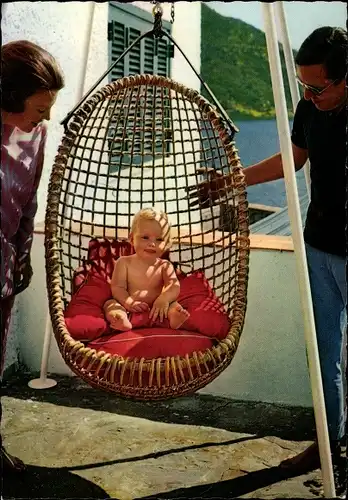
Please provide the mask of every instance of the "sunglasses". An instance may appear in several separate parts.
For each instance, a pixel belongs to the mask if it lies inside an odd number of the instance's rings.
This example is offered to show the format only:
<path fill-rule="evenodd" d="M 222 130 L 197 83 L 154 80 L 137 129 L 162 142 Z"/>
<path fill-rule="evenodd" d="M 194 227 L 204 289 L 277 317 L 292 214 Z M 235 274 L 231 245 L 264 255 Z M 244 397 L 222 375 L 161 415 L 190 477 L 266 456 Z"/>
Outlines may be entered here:
<path fill-rule="evenodd" d="M 325 87 L 324 88 L 320 87 L 317 87 L 306 84 L 303 82 L 297 77 L 296 78 L 297 80 L 300 85 L 305 89 L 310 91 L 317 96 L 322 94 L 323 93 L 334 84 L 338 81 L 340 80 L 338 79 L 337 79 L 333 81 Z"/>

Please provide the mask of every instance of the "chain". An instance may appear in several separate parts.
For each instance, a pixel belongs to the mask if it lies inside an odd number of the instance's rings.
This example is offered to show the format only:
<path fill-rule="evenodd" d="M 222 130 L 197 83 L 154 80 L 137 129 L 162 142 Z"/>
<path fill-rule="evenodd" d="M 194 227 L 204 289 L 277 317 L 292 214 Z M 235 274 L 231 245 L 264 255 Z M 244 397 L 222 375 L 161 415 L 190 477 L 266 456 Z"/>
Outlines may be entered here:
<path fill-rule="evenodd" d="M 163 9 L 159 1 L 155 0 L 153 0 L 152 3 L 154 6 L 152 11 L 154 16 L 156 15 L 154 14 L 160 14 L 162 17 L 163 13 Z"/>
<path fill-rule="evenodd" d="M 162 21 L 163 9 L 159 1 L 154 1 L 151 3 L 155 4 L 155 5 L 152 12 L 154 17 L 154 22 L 153 33 L 156 39 L 157 38 L 162 38 L 163 35 L 162 30 Z"/>
<path fill-rule="evenodd" d="M 160 4 L 160 1 L 156 0 L 152 0 L 151 2 L 154 6 L 153 11 L 153 16 L 154 14 L 159 12 L 162 14 L 163 14 L 163 10 Z M 175 4 L 174 0 L 171 4 L 171 11 L 170 13 L 171 17 L 170 21 L 172 25 L 173 24 L 175 19 Z"/>
<path fill-rule="evenodd" d="M 171 24 L 175 23 L 174 22 L 175 16 L 174 1 L 173 1 L 171 5 Z"/>

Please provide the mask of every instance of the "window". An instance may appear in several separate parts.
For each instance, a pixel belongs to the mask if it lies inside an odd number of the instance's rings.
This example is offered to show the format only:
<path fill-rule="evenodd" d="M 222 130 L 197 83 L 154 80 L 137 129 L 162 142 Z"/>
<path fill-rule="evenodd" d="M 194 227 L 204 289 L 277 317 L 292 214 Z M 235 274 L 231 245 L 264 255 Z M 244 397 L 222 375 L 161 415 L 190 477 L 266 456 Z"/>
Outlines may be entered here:
<path fill-rule="evenodd" d="M 153 126 L 156 120 L 154 109 L 154 100 L 159 98 L 163 100 L 163 96 L 155 96 L 150 91 L 144 96 L 140 97 L 135 94 L 131 97 L 132 103 L 123 103 L 123 109 L 128 109 L 127 116 L 122 116 L 123 110 L 118 113 L 116 121 L 111 120 L 109 132 L 111 155 L 112 170 L 131 164 L 140 164 L 162 154 L 170 154 L 170 141 L 167 136 L 170 117 L 170 103 L 169 96 L 165 99 L 164 114 L 161 118 L 162 125 L 160 130 Z M 132 5 L 122 5 L 111 2 L 109 8 L 108 38 L 109 42 L 109 61 L 110 65 L 119 58 L 126 49 L 142 34 L 153 29 L 153 16 L 149 13 Z M 129 53 L 114 67 L 109 76 L 110 81 L 130 75 L 144 73 L 170 76 L 170 60 L 172 49 L 170 42 L 167 38 L 156 39 L 150 37 L 142 39 L 140 43 L 135 45 Z M 163 29 L 170 33 L 171 29 L 170 23 L 162 21 Z M 135 127 L 135 123 L 141 121 L 145 125 L 141 128 Z M 163 152 L 163 143 L 165 143 L 165 149 Z"/>
<path fill-rule="evenodd" d="M 152 29 L 153 25 L 153 18 L 151 14 L 131 5 L 119 5 L 112 2 L 109 5 L 109 14 L 108 39 L 110 44 L 109 53 L 109 59 L 110 65 L 115 61 L 134 40 L 142 34 Z M 139 44 L 135 45 L 131 51 L 122 59 L 112 71 L 110 78 L 111 81 L 122 77 L 134 74 L 145 73 L 156 74 L 164 76 L 170 76 L 170 53 L 171 47 L 168 39 L 164 38 L 155 40 L 153 37 L 143 39 Z M 163 29 L 170 33 L 171 27 L 170 22 L 162 21 Z"/>

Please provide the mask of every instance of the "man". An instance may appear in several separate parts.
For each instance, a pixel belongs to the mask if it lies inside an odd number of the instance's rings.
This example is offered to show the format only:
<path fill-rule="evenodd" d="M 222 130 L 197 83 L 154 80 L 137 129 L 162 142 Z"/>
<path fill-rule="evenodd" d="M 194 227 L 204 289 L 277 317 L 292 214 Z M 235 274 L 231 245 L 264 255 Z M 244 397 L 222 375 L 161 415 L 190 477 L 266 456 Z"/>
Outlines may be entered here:
<path fill-rule="evenodd" d="M 311 166 L 311 199 L 305 224 L 304 235 L 313 303 L 330 440 L 337 492 L 344 495 L 344 462 L 341 456 L 341 445 L 346 434 L 345 423 L 342 354 L 346 324 L 347 291 L 345 266 L 346 262 L 346 190 L 345 167 L 347 154 L 346 149 L 346 115 L 347 93 L 346 82 L 347 32 L 340 28 L 323 27 L 316 29 L 303 43 L 295 59 L 298 80 L 303 89 L 303 96 L 296 109 L 291 137 L 295 169 L 300 170 L 309 158 Z M 208 173 L 209 178 L 190 193 L 190 198 L 198 198 L 191 205 L 199 203 L 203 208 L 219 198 L 218 190 L 229 190 L 230 176 L 223 176 L 210 169 L 199 169 Z M 279 153 L 244 170 L 245 180 L 248 186 L 283 178 L 282 157 Z M 320 466 L 317 442 L 299 455 L 282 462 L 281 467 L 298 472 L 311 470 Z"/>

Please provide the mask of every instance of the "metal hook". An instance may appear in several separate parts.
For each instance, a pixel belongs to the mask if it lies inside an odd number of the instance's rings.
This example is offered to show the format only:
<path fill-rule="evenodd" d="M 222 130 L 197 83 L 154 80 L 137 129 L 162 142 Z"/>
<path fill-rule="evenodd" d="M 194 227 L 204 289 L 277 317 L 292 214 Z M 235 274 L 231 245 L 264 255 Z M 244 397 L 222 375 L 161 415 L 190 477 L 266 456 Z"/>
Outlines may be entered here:
<path fill-rule="evenodd" d="M 161 16 L 163 15 L 163 9 L 159 1 L 154 1 L 155 4 L 153 8 L 152 13 L 154 17 L 158 14 Z"/>

